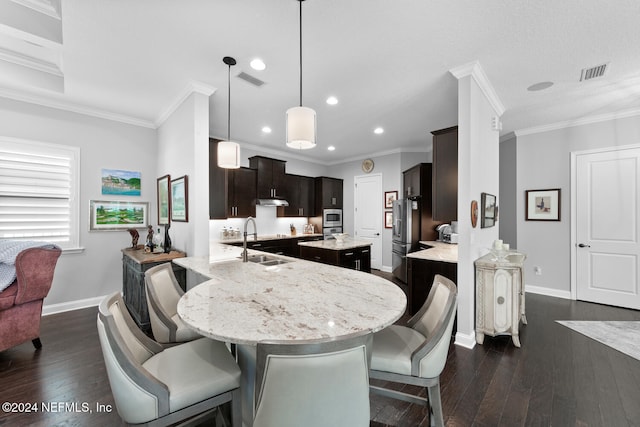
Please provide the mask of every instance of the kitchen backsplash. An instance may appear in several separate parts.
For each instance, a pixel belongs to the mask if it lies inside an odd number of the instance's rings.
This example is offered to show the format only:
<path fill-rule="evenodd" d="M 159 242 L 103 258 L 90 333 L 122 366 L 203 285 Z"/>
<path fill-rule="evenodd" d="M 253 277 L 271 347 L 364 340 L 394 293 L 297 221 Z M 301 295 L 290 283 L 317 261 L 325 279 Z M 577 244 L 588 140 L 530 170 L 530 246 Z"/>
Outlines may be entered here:
<path fill-rule="evenodd" d="M 273 207 L 256 206 L 256 222 L 258 234 L 263 235 L 291 234 L 290 225 L 293 224 L 296 229 L 297 234 L 302 234 L 304 225 L 307 224 L 307 219 L 298 217 L 286 218 L 277 218 L 277 209 Z M 209 225 L 209 231 L 210 241 L 220 241 L 223 228 L 227 228 L 238 229 L 241 237 L 244 229 L 244 225 L 246 218 L 230 218 L 225 220 L 210 220 Z M 248 232 L 253 232 L 252 225 L 249 225 Z"/>

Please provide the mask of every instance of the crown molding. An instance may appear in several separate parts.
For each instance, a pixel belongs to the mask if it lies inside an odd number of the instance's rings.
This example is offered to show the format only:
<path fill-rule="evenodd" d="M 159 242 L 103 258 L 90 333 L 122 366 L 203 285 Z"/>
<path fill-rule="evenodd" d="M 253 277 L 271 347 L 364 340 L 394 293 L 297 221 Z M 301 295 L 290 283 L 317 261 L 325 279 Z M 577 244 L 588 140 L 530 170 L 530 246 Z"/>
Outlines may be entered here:
<path fill-rule="evenodd" d="M 517 137 L 518 136 L 514 133 L 516 132 L 509 132 L 499 137 L 499 143 L 501 143 L 512 139 Z"/>
<path fill-rule="evenodd" d="M 430 152 L 433 150 L 426 147 L 401 147 L 397 148 L 375 152 L 370 153 L 365 156 L 365 155 L 354 156 L 349 158 L 339 159 L 341 160 L 325 163 L 330 166 L 347 163 L 356 161 L 360 161 L 365 158 L 370 158 L 383 157 L 389 155 L 411 152 L 415 153 L 420 152 Z"/>
<path fill-rule="evenodd" d="M 65 101 L 53 99 L 49 97 L 41 95 L 12 90 L 0 87 L 0 97 L 6 98 L 37 105 L 90 116 L 142 127 L 155 129 L 156 127 L 154 123 L 150 121 L 134 117 L 116 113 Z"/>
<path fill-rule="evenodd" d="M 580 119 L 558 122 L 546 125 L 538 126 L 517 130 L 513 132 L 517 137 L 534 134 L 557 130 L 607 121 L 632 117 L 640 115 L 640 109 L 635 109 L 625 110 L 580 118 Z"/>
<path fill-rule="evenodd" d="M 196 93 L 202 94 L 208 97 L 212 95 L 218 89 L 214 87 L 197 81 L 190 81 L 187 85 L 175 100 L 159 115 L 154 124 L 156 128 L 160 127 L 182 104 L 191 94 Z"/>
<path fill-rule="evenodd" d="M 450 73 L 459 80 L 464 77 L 470 76 L 474 79 L 493 108 L 498 115 L 501 117 L 505 110 L 504 106 L 483 69 L 478 61 L 474 61 L 449 70 Z"/>

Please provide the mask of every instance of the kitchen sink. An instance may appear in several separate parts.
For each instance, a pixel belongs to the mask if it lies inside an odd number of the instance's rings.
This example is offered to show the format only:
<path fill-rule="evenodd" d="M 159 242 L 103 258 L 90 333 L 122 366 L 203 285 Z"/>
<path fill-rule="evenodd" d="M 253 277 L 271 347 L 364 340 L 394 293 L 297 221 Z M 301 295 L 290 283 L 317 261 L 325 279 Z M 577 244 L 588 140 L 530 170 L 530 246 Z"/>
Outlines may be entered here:
<path fill-rule="evenodd" d="M 282 259 L 267 255 L 248 255 L 248 261 L 250 262 L 257 263 L 266 266 L 271 266 L 289 263 L 290 261 Z"/>
<path fill-rule="evenodd" d="M 289 263 L 291 261 L 280 259 L 273 259 L 271 260 L 262 262 L 259 264 L 266 266 L 271 266 Z"/>

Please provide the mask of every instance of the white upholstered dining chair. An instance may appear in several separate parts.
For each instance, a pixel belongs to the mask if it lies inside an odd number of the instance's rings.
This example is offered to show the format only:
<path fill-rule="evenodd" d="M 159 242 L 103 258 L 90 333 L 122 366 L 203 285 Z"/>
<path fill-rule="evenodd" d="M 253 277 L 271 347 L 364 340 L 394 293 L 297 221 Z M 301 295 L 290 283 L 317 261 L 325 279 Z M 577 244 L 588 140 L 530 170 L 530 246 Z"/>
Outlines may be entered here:
<path fill-rule="evenodd" d="M 167 344 L 191 341 L 203 337 L 186 325 L 177 313 L 177 304 L 184 292 L 180 287 L 172 268 L 169 262 L 152 267 L 145 272 L 145 289 L 151 327 L 154 338 L 158 343 Z"/>
<path fill-rule="evenodd" d="M 224 343 L 204 338 L 166 348 L 146 336 L 137 326 L 129 313 L 119 292 L 105 298 L 100 304 L 97 322 L 99 337 L 108 377 L 118 413 L 127 424 L 158 426 L 171 425 L 198 415 L 209 414 L 222 403 L 231 402 L 232 426 L 241 426 L 240 379 L 241 371 Z"/>
<path fill-rule="evenodd" d="M 408 326 L 393 325 L 374 334 L 369 378 L 426 387 L 428 398 L 421 397 L 394 390 L 376 386 L 370 386 L 371 392 L 429 407 L 431 425 L 440 426 L 444 425 L 440 391 L 439 377 L 444 368 L 448 353 L 457 306 L 457 287 L 452 281 L 437 274 L 424 306 L 409 320 Z"/>
<path fill-rule="evenodd" d="M 350 427 L 369 426 L 370 418 L 368 368 L 368 346 L 370 349 L 372 334 L 352 336 L 330 342 L 304 341 L 293 344 L 289 341 L 258 343 L 257 347 L 254 427 L 327 427 Z"/>

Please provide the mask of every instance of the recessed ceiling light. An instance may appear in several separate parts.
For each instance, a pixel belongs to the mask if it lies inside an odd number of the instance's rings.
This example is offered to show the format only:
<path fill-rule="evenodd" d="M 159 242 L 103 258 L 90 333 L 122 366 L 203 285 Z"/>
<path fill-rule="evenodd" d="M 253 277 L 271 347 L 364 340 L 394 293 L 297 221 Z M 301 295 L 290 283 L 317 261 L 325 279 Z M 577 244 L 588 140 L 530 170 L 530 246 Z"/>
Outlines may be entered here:
<path fill-rule="evenodd" d="M 338 99 L 335 96 L 331 96 L 327 98 L 326 103 L 330 105 L 335 105 L 338 103 Z"/>
<path fill-rule="evenodd" d="M 527 88 L 528 91 L 540 91 L 548 88 L 552 86 L 553 86 L 554 83 L 549 81 L 544 81 L 546 82 L 540 82 L 532 85 Z"/>
<path fill-rule="evenodd" d="M 271 127 L 265 126 L 262 128 L 262 132 L 265 133 L 271 133 L 272 131 Z"/>
<path fill-rule="evenodd" d="M 384 129 L 382 127 L 378 127 L 374 129 L 374 133 L 376 134 L 380 134 L 384 133 Z"/>
<path fill-rule="evenodd" d="M 328 146 L 327 149 L 330 151 L 334 151 L 336 149 L 335 146 L 331 145 L 332 146 Z"/>
<path fill-rule="evenodd" d="M 257 58 L 255 59 L 254 59 L 250 62 L 250 66 L 255 70 L 260 71 L 262 71 L 266 69 L 266 64 L 261 59 Z"/>

